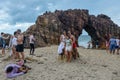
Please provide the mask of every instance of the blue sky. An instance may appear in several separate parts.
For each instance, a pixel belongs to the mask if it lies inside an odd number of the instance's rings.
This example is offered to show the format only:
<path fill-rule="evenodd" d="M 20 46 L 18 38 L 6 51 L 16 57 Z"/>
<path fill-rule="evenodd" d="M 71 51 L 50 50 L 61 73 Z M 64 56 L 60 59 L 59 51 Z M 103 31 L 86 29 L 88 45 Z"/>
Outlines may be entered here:
<path fill-rule="evenodd" d="M 120 0 L 0 0 L 0 32 L 10 33 L 12 34 L 17 28 L 22 29 L 22 31 L 25 31 L 30 25 L 34 24 L 38 16 L 43 14 L 46 11 L 52 11 L 52 12 L 57 9 L 59 10 L 76 9 L 88 9 L 90 14 L 97 15 L 102 13 L 108 15 L 116 24 L 120 25 Z M 86 34 L 85 31 L 84 34 Z"/>

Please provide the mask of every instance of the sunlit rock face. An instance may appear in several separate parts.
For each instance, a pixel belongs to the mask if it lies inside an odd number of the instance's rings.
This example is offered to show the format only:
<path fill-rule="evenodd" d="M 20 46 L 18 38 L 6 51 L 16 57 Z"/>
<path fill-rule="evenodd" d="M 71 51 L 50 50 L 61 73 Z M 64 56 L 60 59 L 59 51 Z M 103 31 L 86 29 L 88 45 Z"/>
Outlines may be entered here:
<path fill-rule="evenodd" d="M 107 35 L 112 34 L 112 35 L 115 34 L 115 35 L 120 34 L 120 28 L 107 16 L 103 14 L 97 15 L 99 16 L 90 15 L 88 11 L 89 10 L 83 10 L 77 9 L 71 10 L 73 9 L 70 9 L 65 11 L 59 10 L 57 10 L 54 12 L 53 13 L 49 12 L 46 11 L 43 15 L 38 16 L 38 17 L 35 24 L 29 27 L 24 33 L 27 37 L 31 32 L 35 34 L 36 40 L 36 46 L 42 47 L 44 46 L 56 44 L 59 44 L 59 39 L 60 35 L 63 31 L 63 30 L 67 31 L 69 30 L 74 34 L 76 38 L 76 43 L 78 39 L 78 37 L 82 34 L 82 30 L 85 29 L 91 37 L 93 42 L 93 45 L 95 45 L 95 41 L 98 40 L 100 44 L 100 47 L 103 46 L 104 42 L 110 37 Z"/>

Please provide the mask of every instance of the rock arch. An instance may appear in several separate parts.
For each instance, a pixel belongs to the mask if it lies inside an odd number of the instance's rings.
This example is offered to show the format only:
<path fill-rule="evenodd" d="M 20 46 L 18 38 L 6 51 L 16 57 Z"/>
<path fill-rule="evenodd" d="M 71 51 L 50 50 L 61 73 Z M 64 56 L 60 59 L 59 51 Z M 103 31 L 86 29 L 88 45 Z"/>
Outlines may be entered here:
<path fill-rule="evenodd" d="M 32 25 L 32 26 L 28 28 L 26 32 L 24 32 L 26 36 L 27 35 L 31 32 L 35 34 L 36 35 L 37 43 L 36 45 L 39 46 L 44 46 L 54 44 L 58 44 L 59 42 L 59 37 L 62 31 L 64 30 L 68 31 L 69 29 L 75 35 L 76 39 L 76 41 L 80 34 L 81 35 L 83 29 L 85 29 L 91 37 L 94 43 L 96 41 L 94 40 L 99 40 L 100 44 L 101 47 L 102 45 L 108 37 L 108 34 L 120 34 L 120 28 L 107 16 L 103 14 L 97 15 L 99 16 L 89 15 L 89 14 L 88 10 L 84 10 L 76 9 L 72 10 L 71 9 L 64 11 L 60 10 L 56 10 L 54 13 L 48 12 L 50 13 L 45 13 L 37 18 L 35 25 Z"/>

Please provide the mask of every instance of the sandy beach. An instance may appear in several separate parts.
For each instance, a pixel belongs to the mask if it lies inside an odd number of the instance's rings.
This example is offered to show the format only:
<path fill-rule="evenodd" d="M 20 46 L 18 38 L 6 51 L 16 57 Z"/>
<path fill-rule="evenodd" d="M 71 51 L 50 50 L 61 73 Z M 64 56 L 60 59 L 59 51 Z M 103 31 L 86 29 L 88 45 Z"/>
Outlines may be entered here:
<path fill-rule="evenodd" d="M 70 63 L 66 63 L 68 62 L 58 60 L 57 47 L 56 45 L 54 46 L 40 48 L 36 48 L 35 53 L 37 55 L 33 56 L 29 56 L 29 49 L 25 49 L 25 53 L 26 57 L 31 57 L 35 60 L 28 61 L 30 60 L 27 61 L 26 65 L 30 66 L 32 69 L 27 74 L 19 76 L 15 78 L 9 79 L 7 79 L 4 72 L 4 68 L 7 64 L 15 62 L 15 61 L 10 60 L 6 60 L 4 59 L 8 56 L 0 58 L 0 80 L 120 80 L 120 55 L 114 55 L 106 53 L 106 50 L 102 50 L 88 49 L 78 48 L 79 54 L 80 54 L 80 58 L 76 60 L 72 60 L 72 62 Z M 6 54 L 8 55 L 9 54 L 6 50 Z"/>

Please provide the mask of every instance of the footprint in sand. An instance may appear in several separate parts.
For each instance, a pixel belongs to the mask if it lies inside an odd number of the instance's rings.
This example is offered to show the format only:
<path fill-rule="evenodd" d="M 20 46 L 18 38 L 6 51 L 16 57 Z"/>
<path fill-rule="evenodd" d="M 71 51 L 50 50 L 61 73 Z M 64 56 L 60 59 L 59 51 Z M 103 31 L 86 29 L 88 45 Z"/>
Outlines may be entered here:
<path fill-rule="evenodd" d="M 108 67 L 108 65 L 100 65 L 103 67 Z"/>

